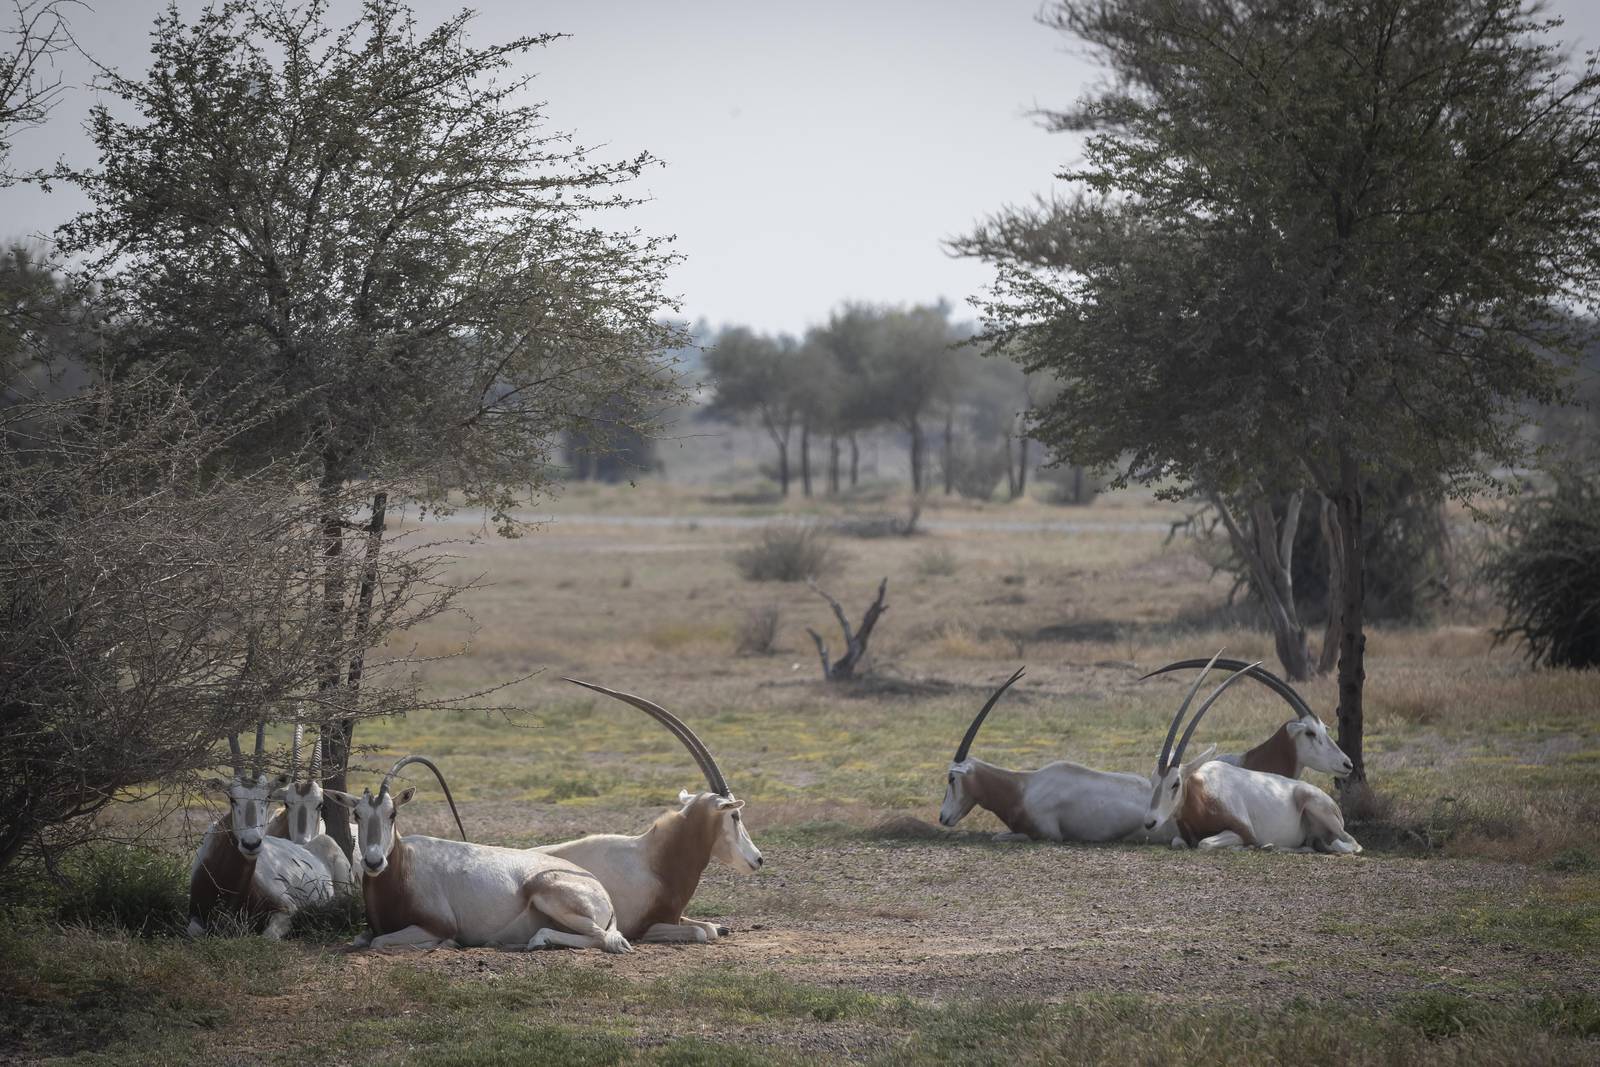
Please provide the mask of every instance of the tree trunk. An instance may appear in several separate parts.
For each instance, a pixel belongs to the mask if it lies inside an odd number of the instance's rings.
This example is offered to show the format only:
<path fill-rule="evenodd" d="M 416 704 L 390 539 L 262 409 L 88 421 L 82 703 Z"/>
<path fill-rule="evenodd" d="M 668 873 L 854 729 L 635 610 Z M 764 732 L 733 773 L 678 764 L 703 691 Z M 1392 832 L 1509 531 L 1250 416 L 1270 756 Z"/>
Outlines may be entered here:
<path fill-rule="evenodd" d="M 337 713 L 342 704 L 345 586 L 343 551 L 345 524 L 339 497 L 344 481 L 342 468 L 337 460 L 325 457 L 323 474 L 319 489 L 323 502 L 323 628 L 324 658 L 318 689 L 324 701 L 323 733 L 327 740 L 323 755 L 324 787 L 346 792 L 349 751 L 343 727 L 345 717 Z M 336 841 L 348 857 L 353 853 L 354 841 L 348 829 L 348 810 L 330 800 L 324 802 L 323 815 L 327 833 Z"/>
<path fill-rule="evenodd" d="M 942 453 L 943 481 L 943 494 L 949 497 L 953 492 L 954 471 L 953 440 L 953 408 L 947 412 L 943 430 Z"/>
<path fill-rule="evenodd" d="M 829 443 L 829 457 L 827 477 L 829 496 L 837 496 L 840 491 L 840 480 L 841 452 L 838 433 L 830 434 Z"/>
<path fill-rule="evenodd" d="M 1292 681 L 1304 681 L 1311 677 L 1310 653 L 1304 628 L 1299 621 L 1293 596 L 1292 553 L 1303 497 L 1300 491 L 1290 495 L 1281 528 L 1268 502 L 1259 500 L 1251 507 L 1251 531 L 1243 530 L 1220 495 L 1212 494 L 1211 499 L 1224 523 L 1235 551 L 1247 561 L 1252 577 L 1252 583 L 1261 601 L 1274 635 L 1275 649 L 1287 677 Z"/>
<path fill-rule="evenodd" d="M 1324 545 L 1328 553 L 1327 568 L 1327 619 L 1317 669 L 1318 675 L 1326 675 L 1336 667 L 1342 642 L 1343 626 L 1342 600 L 1344 577 L 1344 551 L 1339 532 L 1340 526 L 1334 501 L 1324 494 L 1319 512 Z"/>
<path fill-rule="evenodd" d="M 1362 555 L 1364 508 L 1359 462 L 1342 447 L 1339 454 L 1340 484 L 1335 498 L 1343 560 L 1343 580 L 1339 594 L 1342 622 L 1338 671 L 1339 702 L 1338 715 L 1338 743 L 1354 765 L 1354 772 L 1340 783 L 1341 791 L 1351 784 L 1366 782 L 1363 754 L 1363 701 L 1365 636 L 1364 631 L 1364 561 Z"/>
<path fill-rule="evenodd" d="M 919 420 L 914 417 L 909 420 L 908 427 L 910 434 L 910 459 L 912 486 L 914 494 L 920 496 L 923 488 L 923 454 L 924 444 L 922 431 Z"/>
<path fill-rule="evenodd" d="M 1026 494 L 1029 453 L 1029 439 L 1026 435 L 1019 438 L 1019 454 L 1016 495 L 1020 498 Z"/>
<path fill-rule="evenodd" d="M 786 439 L 781 439 L 776 441 L 779 457 L 779 478 L 782 496 L 787 497 L 789 493 L 790 483 L 790 473 L 788 455 L 788 443 Z"/>
<path fill-rule="evenodd" d="M 1008 494 L 1008 500 L 1015 500 L 1019 496 L 1016 477 L 1012 439 L 1012 434 L 1006 433 L 1004 442 L 1005 450 L 1006 471 Z"/>
<path fill-rule="evenodd" d="M 800 446 L 800 460 L 803 495 L 808 498 L 813 495 L 810 456 L 810 430 L 809 421 L 802 422 Z"/>
<path fill-rule="evenodd" d="M 860 457 L 859 446 L 856 434 L 852 432 L 849 436 L 850 452 L 850 485 L 852 489 L 857 488 L 859 481 L 859 461 Z"/>

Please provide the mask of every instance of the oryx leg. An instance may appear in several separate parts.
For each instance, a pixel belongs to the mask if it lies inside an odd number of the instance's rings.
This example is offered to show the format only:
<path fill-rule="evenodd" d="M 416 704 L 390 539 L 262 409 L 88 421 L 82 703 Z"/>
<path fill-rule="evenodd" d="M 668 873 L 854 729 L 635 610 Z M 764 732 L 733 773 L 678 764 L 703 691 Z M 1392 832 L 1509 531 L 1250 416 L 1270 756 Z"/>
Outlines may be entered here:
<path fill-rule="evenodd" d="M 436 934 L 419 925 L 411 925 L 401 930 L 371 938 L 370 947 L 377 950 L 398 949 L 431 949 L 439 946 L 443 940 Z"/>
<path fill-rule="evenodd" d="M 199 917 L 191 917 L 186 930 L 186 935 L 191 938 L 199 938 L 205 936 L 206 932 L 206 927 Z"/>
<path fill-rule="evenodd" d="M 373 934 L 369 929 L 356 936 L 349 945 L 353 948 L 364 949 L 370 947 L 374 938 Z"/>
<path fill-rule="evenodd" d="M 292 923 L 292 913 L 287 911 L 279 911 L 271 914 L 266 923 L 263 936 L 270 940 L 280 940 L 288 933 Z"/>
<path fill-rule="evenodd" d="M 709 933 L 704 927 L 683 922 L 678 924 L 658 923 L 649 927 L 636 941 L 646 943 L 706 943 L 714 937 L 715 933 Z"/>
<path fill-rule="evenodd" d="M 992 841 L 997 842 L 1017 842 L 1032 841 L 1033 839 L 1031 835 L 1025 833 L 1011 832 L 1002 832 L 992 835 Z"/>
<path fill-rule="evenodd" d="M 715 940 L 721 937 L 728 936 L 731 932 L 728 927 L 712 922 L 697 920 L 684 917 L 680 917 L 679 923 L 699 927 L 707 931 L 707 940 Z"/>
<path fill-rule="evenodd" d="M 1250 843 L 1240 834 L 1232 830 L 1227 830 L 1202 839 L 1197 843 L 1196 848 L 1200 850 L 1212 850 L 1244 847 Z"/>
<path fill-rule="evenodd" d="M 1334 801 L 1318 791 L 1318 796 L 1313 798 L 1301 811 L 1302 824 L 1308 846 L 1305 850 L 1337 854 L 1354 854 L 1362 851 L 1362 847 L 1345 829 L 1343 816 Z"/>
<path fill-rule="evenodd" d="M 599 882 L 591 876 L 570 874 L 566 872 L 544 872 L 531 878 L 523 888 L 524 898 L 536 912 L 563 927 L 565 931 L 549 927 L 539 929 L 528 943 L 530 950 L 555 945 L 577 948 L 599 948 L 612 953 L 632 952 L 632 946 L 618 930 L 610 899 Z"/>

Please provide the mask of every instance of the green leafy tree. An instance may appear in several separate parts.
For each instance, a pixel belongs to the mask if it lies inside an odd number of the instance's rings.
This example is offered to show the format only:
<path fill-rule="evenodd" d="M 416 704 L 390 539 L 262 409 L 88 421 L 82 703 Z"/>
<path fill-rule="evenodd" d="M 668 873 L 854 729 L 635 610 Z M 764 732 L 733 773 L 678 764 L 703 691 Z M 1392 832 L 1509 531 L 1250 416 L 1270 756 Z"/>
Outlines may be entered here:
<path fill-rule="evenodd" d="M 1075 109 L 1047 114 L 1053 129 L 1090 131 L 1076 198 L 1005 211 L 982 223 L 955 248 L 995 263 L 998 277 L 986 307 L 989 335 L 1060 381 L 1061 395 L 1039 411 L 1035 436 L 1063 453 L 1179 495 L 1196 489 L 1257 499 L 1309 487 L 1330 500 L 1343 567 L 1340 579 L 1339 736 L 1361 779 L 1364 663 L 1363 476 L 1371 470 L 1410 474 L 1418 485 L 1466 495 L 1485 485 L 1485 471 L 1525 460 L 1524 411 L 1563 395 L 1563 367 L 1549 353 L 1571 353 L 1577 340 L 1558 308 L 1590 305 L 1596 291 L 1595 220 L 1600 217 L 1600 79 L 1592 60 L 1573 70 L 1552 34 L 1553 27 L 1512 0 L 1076 0 L 1052 6 L 1044 21 L 1090 45 L 1113 76 Z"/>
<path fill-rule="evenodd" d="M 466 11 L 425 30 L 400 0 L 366 0 L 348 26 L 330 25 L 327 1 L 226 0 L 187 20 L 173 5 L 155 21 L 145 75 L 104 74 L 119 105 L 96 107 L 89 121 L 101 166 L 80 178 L 94 205 L 62 230 L 64 248 L 82 257 L 130 328 L 120 367 L 158 359 L 213 395 L 274 402 L 279 414 L 239 441 L 243 461 L 307 454 L 324 500 L 325 706 L 355 708 L 363 669 L 361 657 L 335 655 L 372 612 L 389 496 L 373 491 L 367 520 L 354 522 L 345 487 L 366 476 L 410 484 L 418 494 L 456 487 L 507 524 L 520 487 L 543 485 L 564 429 L 638 422 L 676 389 L 655 358 L 677 335 L 658 318 L 670 256 L 661 242 L 597 226 L 593 212 L 631 203 L 620 188 L 652 160 L 598 161 L 550 126 L 541 105 L 525 102 L 528 77 L 510 73 L 513 62 L 553 41 L 547 34 L 474 47 Z M 331 785 L 342 784 L 353 718 L 338 710 L 328 767 Z M 365 546 L 358 564 L 345 549 L 350 537 Z"/>
<path fill-rule="evenodd" d="M 802 369 L 798 358 L 799 346 L 788 336 L 772 338 L 739 326 L 723 330 L 704 358 L 704 368 L 714 390 L 705 414 L 734 421 L 752 419 L 768 433 L 778 450 L 778 471 L 781 490 L 785 497 L 789 493 L 791 474 L 789 451 L 793 431 L 803 418 Z"/>

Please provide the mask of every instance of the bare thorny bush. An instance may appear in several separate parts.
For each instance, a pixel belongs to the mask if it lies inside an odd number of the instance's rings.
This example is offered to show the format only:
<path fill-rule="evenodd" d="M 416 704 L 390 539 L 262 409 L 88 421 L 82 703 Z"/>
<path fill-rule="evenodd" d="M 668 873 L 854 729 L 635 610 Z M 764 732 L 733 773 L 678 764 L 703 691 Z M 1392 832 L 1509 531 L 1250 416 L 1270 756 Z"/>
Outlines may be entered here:
<path fill-rule="evenodd" d="M 371 609 L 328 625 L 321 519 L 327 503 L 273 464 L 241 475 L 219 461 L 230 438 L 247 428 L 243 422 L 211 422 L 190 394 L 148 376 L 56 400 L 7 394 L 0 408 L 0 733 L 0 870 L 28 852 L 50 865 L 61 850 L 86 838 L 109 805 L 192 784 L 199 772 L 219 765 L 220 742 L 228 733 L 249 730 L 257 720 L 323 723 L 426 707 L 460 707 L 482 693 L 445 701 L 422 700 L 409 653 L 383 649 L 408 628 L 447 611 L 466 586 L 441 582 L 448 545 L 393 539 L 368 561 L 354 553 L 342 564 L 370 578 Z M 330 659 L 364 663 L 362 686 L 318 690 L 320 673 Z M 365 499 L 375 491 L 369 482 L 349 490 Z"/>

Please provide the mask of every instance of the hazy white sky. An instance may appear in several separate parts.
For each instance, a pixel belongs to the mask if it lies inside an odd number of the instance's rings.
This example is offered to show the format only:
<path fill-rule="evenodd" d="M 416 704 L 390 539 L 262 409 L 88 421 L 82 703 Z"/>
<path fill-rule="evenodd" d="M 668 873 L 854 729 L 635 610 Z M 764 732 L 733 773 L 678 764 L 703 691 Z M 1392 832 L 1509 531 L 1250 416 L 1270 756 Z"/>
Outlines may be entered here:
<path fill-rule="evenodd" d="M 798 333 L 845 299 L 898 303 L 945 298 L 960 306 L 989 279 L 980 264 L 947 258 L 939 242 L 995 208 L 1051 189 L 1051 175 L 1077 159 L 1073 140 L 1041 131 L 1027 113 L 1034 107 L 1069 104 L 1097 74 L 1068 41 L 1034 22 L 1039 0 L 814 0 L 808 3 L 729 0 L 476 0 L 475 39 L 483 42 L 553 30 L 573 36 L 528 57 L 552 124 L 617 157 L 648 150 L 668 165 L 648 172 L 638 187 L 653 200 L 629 215 L 646 232 L 673 234 L 686 259 L 673 278 L 688 317 Z M 92 0 L 73 20 L 77 40 L 100 61 L 130 72 L 144 69 L 150 22 L 165 0 Z M 81 125 L 91 94 L 79 87 L 65 95 L 47 127 L 18 137 L 16 152 L 23 162 L 93 163 Z M 45 233 L 83 205 L 75 192 L 0 191 L 0 238 Z M 1563 0 L 1551 8 L 1568 17 L 1567 38 L 1600 45 L 1600 3 Z M 415 2 L 425 26 L 460 7 L 459 3 Z M 66 62 L 63 74 L 77 88 L 89 81 L 85 64 Z M 203 0 L 180 0 L 185 12 L 204 8 Z M 335 0 L 340 17 L 355 5 Z"/>

